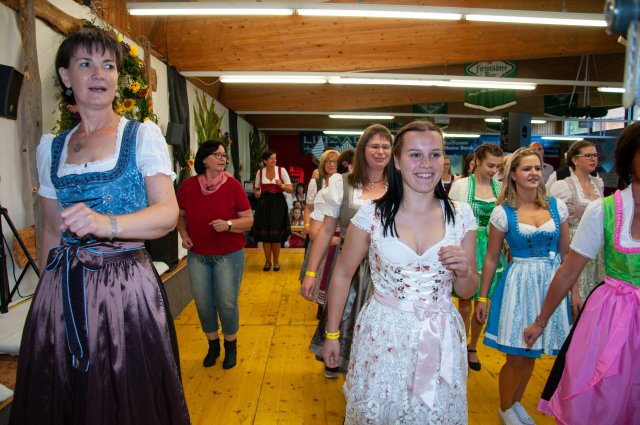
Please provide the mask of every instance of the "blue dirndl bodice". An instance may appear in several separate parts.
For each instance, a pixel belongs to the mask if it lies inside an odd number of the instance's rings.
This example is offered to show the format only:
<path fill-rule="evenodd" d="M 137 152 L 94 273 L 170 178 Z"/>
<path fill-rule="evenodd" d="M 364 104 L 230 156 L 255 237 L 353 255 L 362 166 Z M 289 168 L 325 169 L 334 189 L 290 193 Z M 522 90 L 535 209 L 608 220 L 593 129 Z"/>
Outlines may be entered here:
<path fill-rule="evenodd" d="M 531 234 L 525 234 L 521 233 L 517 216 L 517 210 L 512 208 L 505 203 L 503 206 L 507 217 L 509 230 L 505 235 L 512 257 L 553 257 L 558 254 L 557 249 L 560 233 L 560 217 L 558 212 L 556 199 L 552 197 L 547 197 L 547 201 L 550 206 L 550 214 L 555 224 L 555 231 L 551 232 L 545 231 L 537 231 Z"/>
<path fill-rule="evenodd" d="M 82 202 L 94 210 L 103 214 L 110 213 L 116 215 L 132 213 L 146 208 L 148 204 L 146 190 L 143 177 L 137 167 L 136 156 L 137 133 L 140 123 L 131 119 L 126 125 L 123 134 L 118 159 L 115 167 L 111 170 L 103 172 L 92 172 L 81 174 L 74 174 L 58 177 L 57 172 L 60 165 L 61 154 L 69 131 L 64 131 L 53 140 L 51 150 L 51 180 L 56 190 L 59 206 L 61 210 Z M 79 241 L 72 235 L 65 231 L 62 236 L 66 243 L 76 243 Z"/>

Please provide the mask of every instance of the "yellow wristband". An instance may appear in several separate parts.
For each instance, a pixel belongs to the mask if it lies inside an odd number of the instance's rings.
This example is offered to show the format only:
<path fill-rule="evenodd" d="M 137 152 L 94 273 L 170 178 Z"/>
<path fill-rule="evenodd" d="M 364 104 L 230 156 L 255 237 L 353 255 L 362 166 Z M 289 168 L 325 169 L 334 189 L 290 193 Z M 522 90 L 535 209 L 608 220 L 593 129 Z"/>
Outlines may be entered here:
<path fill-rule="evenodd" d="M 310 227 L 310 223 L 305 223 L 304 226 L 305 228 L 309 228 Z"/>
<path fill-rule="evenodd" d="M 315 277 L 318 274 L 315 272 L 309 271 L 305 271 L 305 276 Z"/>
<path fill-rule="evenodd" d="M 325 335 L 326 339 L 339 339 L 341 334 L 340 335 L 340 331 L 336 331 L 338 332 L 326 332 Z"/>
<path fill-rule="evenodd" d="M 478 297 L 477 301 L 479 302 L 483 302 L 488 303 L 489 301 L 490 300 L 486 297 Z"/>

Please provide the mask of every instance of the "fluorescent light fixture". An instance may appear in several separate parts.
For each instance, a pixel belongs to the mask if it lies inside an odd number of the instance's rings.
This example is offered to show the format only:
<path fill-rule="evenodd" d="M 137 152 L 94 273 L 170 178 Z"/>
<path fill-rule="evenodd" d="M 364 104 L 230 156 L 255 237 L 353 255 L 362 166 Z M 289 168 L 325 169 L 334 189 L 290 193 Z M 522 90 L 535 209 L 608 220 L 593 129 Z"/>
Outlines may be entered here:
<path fill-rule="evenodd" d="M 408 6 L 361 4 L 355 6 L 352 4 L 312 4 L 307 6 L 303 5 L 297 6 L 297 14 L 303 16 L 338 17 L 388 18 L 391 19 L 411 19 L 434 20 L 462 20 L 462 13 L 449 13 L 438 10 L 448 10 L 448 8 L 425 8 Z"/>
<path fill-rule="evenodd" d="M 555 13 L 559 17 L 534 16 L 532 11 L 532 14 L 527 16 L 510 15 L 472 14 L 465 15 L 465 19 L 469 21 L 494 22 L 497 23 L 524 24 L 554 25 L 565 26 L 598 27 L 607 27 L 605 19 L 586 19 L 564 18 L 560 17 L 563 13 Z M 514 13 L 523 12 L 525 11 L 504 11 Z M 545 15 L 541 11 L 538 15 Z M 574 15 L 581 15 L 579 14 L 571 14 Z"/>
<path fill-rule="evenodd" d="M 323 131 L 323 134 L 330 135 L 360 135 L 364 132 L 363 131 L 359 131 L 339 130 L 327 130 Z"/>
<path fill-rule="evenodd" d="M 480 134 L 476 134 L 468 133 L 469 134 L 461 133 L 444 133 L 444 137 L 447 138 L 462 138 L 473 139 L 480 138 Z"/>
<path fill-rule="evenodd" d="M 537 84 L 526 82 L 490 81 L 469 79 L 461 80 L 445 80 L 421 79 L 370 78 L 329 77 L 328 80 L 330 84 L 348 84 L 371 85 L 390 85 L 413 86 L 443 87 L 466 88 L 488 88 L 501 89 L 524 90 L 535 90 Z"/>
<path fill-rule="evenodd" d="M 597 90 L 598 92 L 613 93 L 625 93 L 626 90 L 624 88 L 620 87 L 598 87 Z"/>
<path fill-rule="evenodd" d="M 218 15 L 229 16 L 233 15 L 256 16 L 282 16 L 293 15 L 294 9 L 277 4 L 259 3 L 218 3 L 196 2 L 152 2 L 148 3 L 127 3 L 126 5 L 130 15 L 145 16 L 182 16 L 195 15 L 199 16 L 208 15 Z"/>
<path fill-rule="evenodd" d="M 501 118 L 486 118 L 483 120 L 487 123 L 499 123 L 501 122 Z"/>
<path fill-rule="evenodd" d="M 547 122 L 546 120 L 538 119 L 532 119 L 531 122 L 531 124 L 546 124 Z"/>
<path fill-rule="evenodd" d="M 490 9 L 450 7 L 370 4 L 274 2 L 152 2 L 144 3 L 134 2 L 125 4 L 131 15 L 157 16 L 162 15 L 218 15 L 281 16 L 297 14 L 302 16 L 323 17 L 380 18 L 426 20 L 460 20 L 522 24 L 560 25 L 598 27 L 606 27 L 606 22 L 602 14 L 551 12 L 524 10 Z"/>
<path fill-rule="evenodd" d="M 330 114 L 329 117 L 333 119 L 361 119 L 370 120 L 368 119 L 375 120 L 391 120 L 395 118 L 395 116 L 391 115 L 357 114 Z"/>
<path fill-rule="evenodd" d="M 295 75 L 288 76 L 266 75 L 222 75 L 220 78 L 220 82 L 225 83 L 252 83 L 281 84 L 323 84 L 327 82 L 326 78 L 319 76 L 293 76 Z"/>
<path fill-rule="evenodd" d="M 579 137 L 561 136 L 544 136 L 540 139 L 547 140 L 566 141 L 580 141 L 584 139 L 583 137 Z"/>

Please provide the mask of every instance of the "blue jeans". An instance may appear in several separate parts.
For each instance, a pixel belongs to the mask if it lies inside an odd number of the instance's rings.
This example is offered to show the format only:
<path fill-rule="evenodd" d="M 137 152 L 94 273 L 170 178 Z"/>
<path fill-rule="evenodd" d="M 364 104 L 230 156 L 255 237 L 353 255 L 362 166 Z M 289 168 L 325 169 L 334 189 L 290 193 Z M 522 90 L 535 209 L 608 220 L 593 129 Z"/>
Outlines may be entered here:
<path fill-rule="evenodd" d="M 239 323 L 238 295 L 243 274 L 245 260 L 244 249 L 239 250 L 225 255 L 200 255 L 188 252 L 188 268 L 191 289 L 203 331 L 207 333 L 217 332 L 218 328 L 218 316 L 222 325 L 223 334 L 234 334 L 238 331 Z"/>

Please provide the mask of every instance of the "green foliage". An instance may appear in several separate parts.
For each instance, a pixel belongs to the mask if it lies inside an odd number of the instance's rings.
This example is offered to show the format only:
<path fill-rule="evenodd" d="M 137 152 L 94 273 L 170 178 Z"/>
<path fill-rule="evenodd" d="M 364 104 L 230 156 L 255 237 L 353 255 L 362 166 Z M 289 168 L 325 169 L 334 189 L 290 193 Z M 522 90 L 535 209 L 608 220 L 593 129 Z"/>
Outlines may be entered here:
<path fill-rule="evenodd" d="M 262 153 L 266 150 L 267 146 L 267 141 L 265 136 L 261 135 L 257 129 L 255 129 L 250 132 L 249 138 L 250 144 L 250 176 L 254 176 L 261 167 L 262 163 L 261 157 Z"/>
<path fill-rule="evenodd" d="M 219 116 L 215 111 L 215 101 L 213 98 L 209 104 L 204 93 L 203 92 L 201 98 L 196 92 L 196 101 L 197 105 L 193 105 L 195 127 L 199 145 L 208 140 L 212 140 L 221 141 L 227 151 L 231 142 L 231 138 L 224 138 L 220 129 L 223 116 Z"/>

